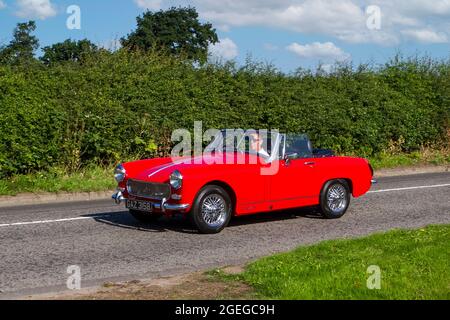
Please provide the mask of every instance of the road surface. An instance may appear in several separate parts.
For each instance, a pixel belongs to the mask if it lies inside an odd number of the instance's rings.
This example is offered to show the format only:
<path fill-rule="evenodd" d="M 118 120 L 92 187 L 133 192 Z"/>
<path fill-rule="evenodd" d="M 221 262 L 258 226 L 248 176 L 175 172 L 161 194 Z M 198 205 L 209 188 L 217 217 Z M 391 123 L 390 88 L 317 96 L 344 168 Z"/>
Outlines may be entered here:
<path fill-rule="evenodd" d="M 370 193 L 361 198 L 353 199 L 348 213 L 340 220 L 323 220 L 310 209 L 294 210 L 234 219 L 229 227 L 217 235 L 200 235 L 187 223 L 180 219 L 164 220 L 149 226 L 138 223 L 122 207 L 114 205 L 111 201 L 93 201 L 89 202 L 0 208 L 0 299 L 10 299 L 32 294 L 55 292 L 67 290 L 66 283 L 68 277 L 67 268 L 73 265 L 80 267 L 82 277 L 81 287 L 90 287 L 113 281 L 123 281 L 152 278 L 242 263 L 267 255 L 292 249 L 300 245 L 314 243 L 327 239 L 361 236 L 395 228 L 416 228 L 432 224 L 450 224 L 450 172 L 382 178 Z"/>

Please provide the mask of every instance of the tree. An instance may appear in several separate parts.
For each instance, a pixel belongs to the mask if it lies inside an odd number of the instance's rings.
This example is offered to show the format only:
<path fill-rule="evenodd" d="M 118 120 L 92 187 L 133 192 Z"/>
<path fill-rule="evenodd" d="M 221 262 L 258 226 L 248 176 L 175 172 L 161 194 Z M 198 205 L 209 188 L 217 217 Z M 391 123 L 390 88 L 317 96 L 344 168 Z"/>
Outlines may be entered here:
<path fill-rule="evenodd" d="M 88 56 L 97 53 L 101 50 L 94 44 L 90 41 L 86 39 L 78 41 L 73 41 L 68 39 L 63 42 L 54 44 L 43 48 L 44 55 L 41 57 L 41 61 L 48 65 L 57 63 L 65 61 L 80 62 Z"/>
<path fill-rule="evenodd" d="M 16 28 L 14 29 L 13 38 L 7 46 L 0 50 L 0 63 L 13 64 L 21 64 L 35 60 L 34 59 L 34 51 L 38 49 L 39 45 L 39 42 L 37 38 L 30 34 L 36 29 L 36 25 L 34 21 L 30 21 L 26 23 L 18 23 Z"/>
<path fill-rule="evenodd" d="M 168 50 L 170 53 L 178 56 L 184 54 L 189 59 L 201 62 L 205 62 L 207 58 L 209 44 L 213 44 L 218 42 L 218 37 L 215 30 L 210 23 L 201 24 L 198 18 L 198 14 L 195 8 L 190 7 L 186 8 L 173 8 L 166 11 L 161 10 L 155 13 L 150 11 L 145 12 L 142 17 L 137 17 L 137 29 L 126 37 L 121 39 L 122 46 L 130 50 L 142 50 L 159 49 Z"/>

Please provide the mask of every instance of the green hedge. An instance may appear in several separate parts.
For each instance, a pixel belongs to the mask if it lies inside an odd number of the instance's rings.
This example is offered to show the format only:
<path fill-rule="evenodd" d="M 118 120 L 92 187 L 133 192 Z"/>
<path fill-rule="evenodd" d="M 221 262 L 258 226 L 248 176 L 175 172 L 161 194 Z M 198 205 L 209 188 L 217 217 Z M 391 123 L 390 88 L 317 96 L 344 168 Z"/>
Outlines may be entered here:
<path fill-rule="evenodd" d="M 308 132 L 317 147 L 331 148 L 340 153 L 371 156 L 393 148 L 399 151 L 414 151 L 425 145 L 446 144 L 450 102 L 450 63 L 425 60 L 395 59 L 386 65 L 378 68 L 338 66 L 329 74 L 300 70 L 293 74 L 282 74 L 271 67 L 251 63 L 239 68 L 232 64 L 198 66 L 154 53 L 146 54 L 131 54 L 120 51 L 114 54 L 103 54 L 81 65 L 70 63 L 47 67 L 38 64 L 24 68 L 0 66 L 0 177 L 46 169 L 56 165 L 75 170 L 90 163 L 110 164 L 123 160 L 163 155 L 171 148 L 170 136 L 173 129 L 184 128 L 192 130 L 194 121 L 202 119 L 205 128 L 276 128 L 288 132 Z"/>

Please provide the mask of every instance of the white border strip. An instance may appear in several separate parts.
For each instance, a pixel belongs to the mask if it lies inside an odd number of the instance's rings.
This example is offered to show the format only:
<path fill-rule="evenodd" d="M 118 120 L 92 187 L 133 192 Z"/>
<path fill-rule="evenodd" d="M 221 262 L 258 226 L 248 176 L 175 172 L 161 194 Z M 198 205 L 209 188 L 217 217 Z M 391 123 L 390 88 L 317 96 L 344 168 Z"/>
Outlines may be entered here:
<path fill-rule="evenodd" d="M 410 187 L 400 188 L 388 189 L 371 191 L 367 192 L 369 193 L 376 193 L 389 192 L 398 191 L 411 190 L 420 189 L 433 188 L 446 187 L 450 186 L 450 184 L 440 184 L 440 185 L 422 186 Z"/>

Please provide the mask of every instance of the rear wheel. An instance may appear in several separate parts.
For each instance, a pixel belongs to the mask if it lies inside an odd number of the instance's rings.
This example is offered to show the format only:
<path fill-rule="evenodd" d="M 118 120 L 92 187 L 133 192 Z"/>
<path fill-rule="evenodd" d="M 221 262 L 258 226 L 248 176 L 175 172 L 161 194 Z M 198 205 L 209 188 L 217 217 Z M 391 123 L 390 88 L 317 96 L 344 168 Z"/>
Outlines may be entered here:
<path fill-rule="evenodd" d="M 221 232 L 230 222 L 232 214 L 232 202 L 227 192 L 221 187 L 213 185 L 210 185 L 203 188 L 199 193 L 195 201 L 190 214 L 193 222 L 200 232 L 206 234 L 213 234 Z"/>
<path fill-rule="evenodd" d="M 162 215 L 160 214 L 150 213 L 139 211 L 133 210 L 129 210 L 130 214 L 137 220 L 142 223 L 150 223 L 154 222 L 159 219 Z"/>
<path fill-rule="evenodd" d="M 334 219 L 341 218 L 345 214 L 348 209 L 350 202 L 350 189 L 347 182 L 344 180 L 333 180 L 326 183 L 323 188 L 320 197 L 320 209 L 322 216 L 328 219 Z"/>

